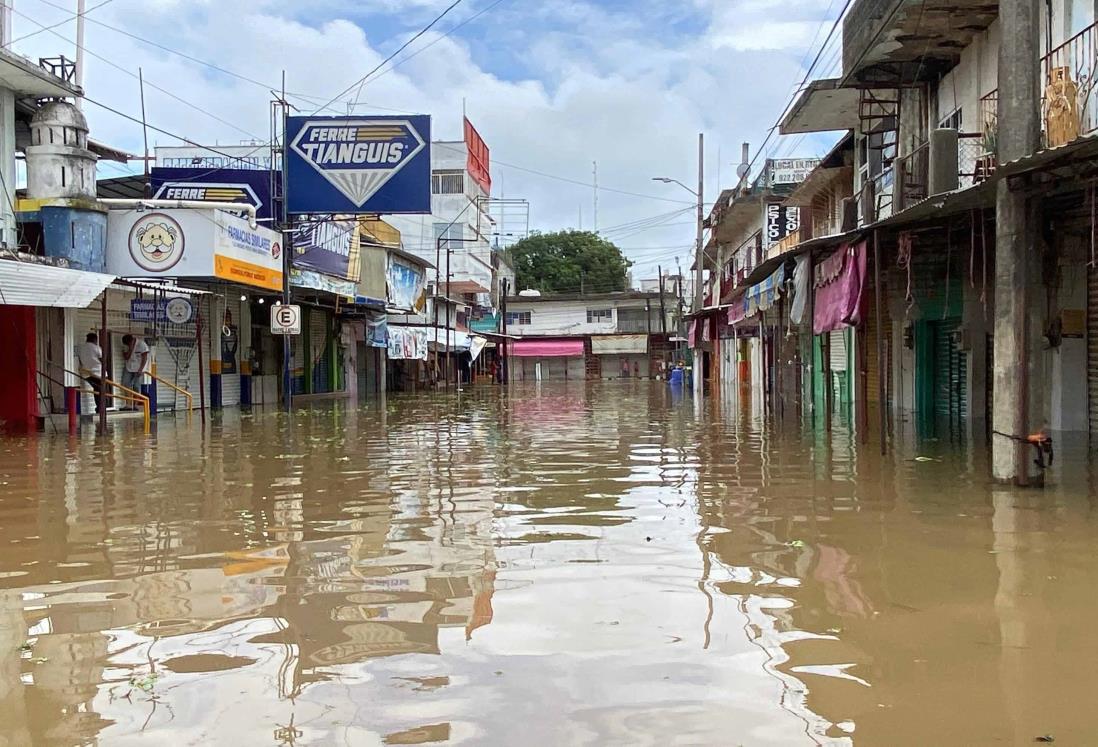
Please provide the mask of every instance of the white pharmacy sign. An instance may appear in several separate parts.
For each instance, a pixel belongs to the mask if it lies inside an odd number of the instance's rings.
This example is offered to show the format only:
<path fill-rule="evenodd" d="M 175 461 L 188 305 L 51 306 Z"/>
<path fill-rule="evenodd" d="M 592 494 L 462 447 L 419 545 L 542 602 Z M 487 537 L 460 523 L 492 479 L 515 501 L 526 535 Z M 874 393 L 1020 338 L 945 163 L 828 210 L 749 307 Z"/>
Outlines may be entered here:
<path fill-rule="evenodd" d="M 301 335 L 301 307 L 297 305 L 286 305 L 280 304 L 272 306 L 270 319 L 271 325 L 271 333 L 277 335 Z"/>

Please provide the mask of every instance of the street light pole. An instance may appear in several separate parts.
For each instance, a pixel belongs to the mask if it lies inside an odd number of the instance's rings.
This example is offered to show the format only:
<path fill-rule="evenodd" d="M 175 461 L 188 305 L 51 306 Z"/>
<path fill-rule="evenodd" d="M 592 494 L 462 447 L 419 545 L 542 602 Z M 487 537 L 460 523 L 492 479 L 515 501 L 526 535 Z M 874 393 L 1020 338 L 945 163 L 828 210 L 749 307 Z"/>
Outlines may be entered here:
<path fill-rule="evenodd" d="M 678 180 L 666 177 L 653 177 L 654 181 L 677 184 L 690 193 L 696 198 L 696 225 L 694 290 L 693 307 L 695 330 L 693 375 L 693 392 L 696 400 L 700 401 L 704 394 L 703 377 L 703 365 L 702 336 L 697 328 L 704 302 L 703 286 L 704 232 L 704 133 L 698 133 L 698 186 L 696 192 Z"/>
<path fill-rule="evenodd" d="M 703 262 L 704 248 L 703 244 L 704 214 L 703 202 L 704 180 L 704 134 L 699 132 L 698 141 L 698 179 L 697 202 L 697 226 L 694 289 L 695 337 L 693 383 L 693 390 L 696 401 L 700 401 L 703 396 L 704 387 L 702 382 L 704 371 L 702 363 L 703 359 L 702 340 L 703 335 L 699 334 L 698 323 L 702 321 L 700 315 L 702 311 L 704 301 L 702 284 L 703 280 Z"/>

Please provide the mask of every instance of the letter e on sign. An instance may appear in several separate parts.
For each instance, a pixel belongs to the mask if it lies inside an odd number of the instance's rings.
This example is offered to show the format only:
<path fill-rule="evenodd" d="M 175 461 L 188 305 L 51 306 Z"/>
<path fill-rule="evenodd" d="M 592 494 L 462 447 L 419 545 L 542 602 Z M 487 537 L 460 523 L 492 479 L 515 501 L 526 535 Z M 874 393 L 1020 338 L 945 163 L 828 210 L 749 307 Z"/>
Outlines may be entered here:
<path fill-rule="evenodd" d="M 279 304 L 271 307 L 271 333 L 277 335 L 301 335 L 301 310 L 299 305 L 285 305 Z"/>

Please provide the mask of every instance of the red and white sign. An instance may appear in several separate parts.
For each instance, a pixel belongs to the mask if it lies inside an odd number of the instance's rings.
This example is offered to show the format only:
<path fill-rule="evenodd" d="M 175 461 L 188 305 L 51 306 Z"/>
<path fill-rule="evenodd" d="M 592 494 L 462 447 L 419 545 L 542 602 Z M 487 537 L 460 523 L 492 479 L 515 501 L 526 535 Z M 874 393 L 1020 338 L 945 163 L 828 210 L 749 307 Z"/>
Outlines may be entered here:
<path fill-rule="evenodd" d="M 464 122 L 464 139 L 468 150 L 467 169 L 477 183 L 483 190 L 486 195 L 491 195 L 491 183 L 489 149 L 471 122 L 465 117 Z"/>

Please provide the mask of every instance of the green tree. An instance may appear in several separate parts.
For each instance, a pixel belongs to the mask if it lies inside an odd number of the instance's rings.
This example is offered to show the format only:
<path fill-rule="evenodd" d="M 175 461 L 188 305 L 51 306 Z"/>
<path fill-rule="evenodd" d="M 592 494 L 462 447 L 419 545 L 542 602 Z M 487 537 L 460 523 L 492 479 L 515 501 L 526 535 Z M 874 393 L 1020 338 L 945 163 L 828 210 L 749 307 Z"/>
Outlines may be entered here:
<path fill-rule="evenodd" d="M 564 231 L 544 234 L 536 233 L 516 243 L 510 250 L 514 260 L 517 290 L 534 289 L 544 293 L 589 291 L 594 292 L 622 291 L 626 289 L 626 272 L 632 263 L 625 258 L 618 247 L 594 233 L 583 231 Z"/>

